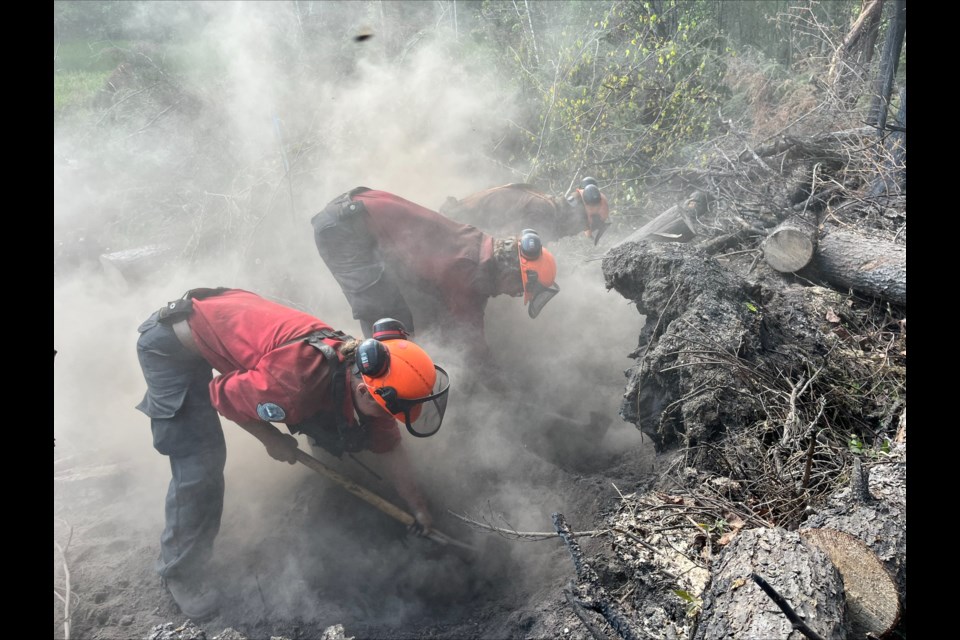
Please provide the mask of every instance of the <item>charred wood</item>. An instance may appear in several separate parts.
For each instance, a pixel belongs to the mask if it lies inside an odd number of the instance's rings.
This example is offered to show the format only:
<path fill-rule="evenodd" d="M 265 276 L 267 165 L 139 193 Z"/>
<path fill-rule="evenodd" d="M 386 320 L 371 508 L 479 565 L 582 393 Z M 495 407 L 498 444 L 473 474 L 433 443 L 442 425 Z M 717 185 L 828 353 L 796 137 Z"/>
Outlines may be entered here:
<path fill-rule="evenodd" d="M 881 55 L 880 66 L 875 85 L 875 91 L 871 104 L 869 120 L 871 124 L 875 125 L 882 135 L 886 125 L 888 110 L 896 73 L 905 36 L 906 24 L 906 15 L 905 0 L 894 0 L 894 9 Z"/>
<path fill-rule="evenodd" d="M 640 640 L 639 636 L 635 634 L 630 623 L 612 602 L 610 597 L 602 586 L 599 576 L 586 559 L 563 515 L 559 513 L 553 513 L 552 518 L 555 529 L 567 547 L 573 561 L 578 578 L 578 591 L 582 591 L 585 596 L 580 598 L 581 605 L 600 613 L 624 640 Z"/>
<path fill-rule="evenodd" d="M 564 597 L 575 613 L 590 633 L 595 640 L 606 640 L 605 636 L 587 616 L 585 608 L 573 594 L 572 582 L 570 588 L 564 589 Z"/>

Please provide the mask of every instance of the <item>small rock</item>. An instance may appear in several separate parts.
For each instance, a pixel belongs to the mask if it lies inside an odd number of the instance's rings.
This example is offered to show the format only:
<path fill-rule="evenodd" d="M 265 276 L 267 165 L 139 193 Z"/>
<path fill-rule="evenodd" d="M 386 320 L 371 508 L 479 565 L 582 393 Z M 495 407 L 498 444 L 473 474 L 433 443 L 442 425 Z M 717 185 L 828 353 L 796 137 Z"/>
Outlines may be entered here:
<path fill-rule="evenodd" d="M 182 625 L 176 626 L 171 622 L 164 623 L 154 626 L 146 640 L 207 640 L 206 632 L 189 621 Z"/>
<path fill-rule="evenodd" d="M 348 638 L 345 635 L 343 624 L 336 624 L 325 629 L 320 640 L 353 640 L 352 636 Z"/>

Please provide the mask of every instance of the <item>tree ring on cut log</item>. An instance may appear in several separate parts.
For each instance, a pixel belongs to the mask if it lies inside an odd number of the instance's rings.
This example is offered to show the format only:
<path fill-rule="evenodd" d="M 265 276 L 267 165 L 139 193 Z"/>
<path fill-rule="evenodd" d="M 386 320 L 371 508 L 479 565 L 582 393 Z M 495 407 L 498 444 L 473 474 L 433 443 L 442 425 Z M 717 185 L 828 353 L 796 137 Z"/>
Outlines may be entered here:
<path fill-rule="evenodd" d="M 813 257 L 816 249 L 816 243 L 815 238 L 816 228 L 796 219 L 790 219 L 782 224 L 769 235 L 762 244 L 762 248 L 766 262 L 777 271 L 784 273 L 792 273 L 801 269 L 809 264 Z"/>
<path fill-rule="evenodd" d="M 864 638 L 869 633 L 881 638 L 892 631 L 899 621 L 901 611 L 896 584 L 877 556 L 863 541 L 845 532 L 828 528 L 805 529 L 799 532 L 803 540 L 820 549 L 829 557 L 841 575 L 844 585 L 851 637 Z"/>

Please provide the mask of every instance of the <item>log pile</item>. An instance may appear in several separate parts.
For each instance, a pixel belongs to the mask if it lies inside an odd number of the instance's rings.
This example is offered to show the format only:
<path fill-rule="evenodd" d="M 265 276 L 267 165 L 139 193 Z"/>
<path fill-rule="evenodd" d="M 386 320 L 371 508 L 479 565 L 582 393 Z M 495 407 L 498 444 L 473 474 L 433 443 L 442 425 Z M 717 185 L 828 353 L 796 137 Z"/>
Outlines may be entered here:
<path fill-rule="evenodd" d="M 852 170 L 843 160 L 846 145 L 868 145 L 874 129 L 864 128 L 819 135 L 808 139 L 784 137 L 742 154 L 736 172 L 696 173 L 696 179 L 685 177 L 684 184 L 699 183 L 683 201 L 676 203 L 621 240 L 618 245 L 641 241 L 691 243 L 713 256 L 738 245 L 744 251 L 753 245 L 770 268 L 787 276 L 794 274 L 801 279 L 900 306 L 906 306 L 906 265 L 905 222 L 894 230 L 887 224 L 869 226 L 861 223 L 863 218 L 905 220 L 905 197 L 863 197 L 859 192 L 872 189 L 865 180 L 839 179 Z M 895 176 L 904 170 L 901 165 L 885 170 Z M 879 206 L 884 215 L 872 215 Z M 770 166 L 784 167 L 778 174 Z M 749 181 L 751 189 L 740 186 Z"/>
<path fill-rule="evenodd" d="M 613 517 L 616 574 L 632 574 L 636 601 L 622 612 L 642 634 L 653 629 L 638 612 L 654 610 L 655 593 L 637 584 L 666 584 L 687 603 L 687 615 L 696 621 L 686 629 L 674 614 L 675 636 L 705 640 L 731 637 L 832 638 L 883 638 L 905 630 L 906 590 L 905 409 L 906 195 L 869 197 L 875 174 L 854 165 L 844 150 L 853 142 L 876 147 L 873 129 L 843 131 L 804 139 L 783 137 L 739 155 L 722 171 L 701 170 L 684 176 L 685 196 L 609 249 L 602 260 L 606 285 L 634 303 L 644 319 L 621 407 L 621 416 L 650 437 L 667 466 L 655 493 L 625 497 L 623 509 Z M 681 578 L 693 574 L 687 564 L 709 571 L 702 587 Z M 670 520 L 653 520 L 647 510 L 674 508 L 680 512 Z M 671 618 L 669 601 L 661 602 L 657 617 Z M 669 540 L 652 532 L 670 530 Z"/>

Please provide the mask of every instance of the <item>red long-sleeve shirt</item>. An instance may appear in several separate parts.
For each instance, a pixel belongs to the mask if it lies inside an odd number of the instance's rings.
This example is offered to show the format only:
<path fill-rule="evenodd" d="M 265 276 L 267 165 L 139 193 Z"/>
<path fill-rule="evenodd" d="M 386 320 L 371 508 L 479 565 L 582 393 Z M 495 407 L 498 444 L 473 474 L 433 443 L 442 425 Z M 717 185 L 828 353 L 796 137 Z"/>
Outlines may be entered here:
<path fill-rule="evenodd" d="M 362 201 L 368 213 L 368 228 L 377 239 L 380 250 L 393 269 L 403 273 L 428 291 L 439 295 L 445 302 L 450 313 L 458 320 L 473 325 L 482 331 L 484 309 L 488 298 L 501 294 L 517 295 L 522 293 L 522 284 L 518 271 L 515 278 L 498 277 L 493 251 L 494 238 L 476 227 L 451 220 L 434 211 L 390 193 L 376 190 L 370 190 L 353 195 L 351 200 Z"/>
<path fill-rule="evenodd" d="M 319 351 L 305 342 L 284 343 L 320 329 L 332 329 L 327 324 L 308 314 L 273 302 L 247 291 L 232 289 L 221 294 L 193 301 L 193 312 L 188 321 L 195 342 L 201 354 L 219 373 L 210 383 L 210 399 L 217 412 L 237 423 L 263 420 L 258 411 L 258 405 L 271 404 L 283 411 L 283 417 L 271 421 L 295 425 L 321 411 L 334 411 L 333 368 Z M 377 453 L 392 450 L 400 441 L 398 423 L 391 417 L 365 417 L 364 423 L 370 429 L 369 449 Z M 344 396 L 344 412 L 351 424 L 355 424 L 351 395 L 347 387 Z M 351 383 L 347 375 L 346 386 Z"/>
<path fill-rule="evenodd" d="M 537 231 L 544 242 L 551 242 L 560 238 L 579 234 L 588 228 L 587 215 L 579 195 L 570 201 L 543 193 L 528 184 L 512 183 L 487 189 L 456 200 L 450 199 L 441 210 L 460 220 L 473 224 L 483 224 L 483 228 L 498 235 L 519 235 L 522 229 L 531 228 Z"/>

